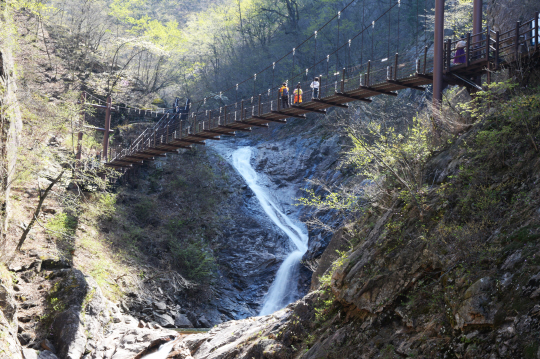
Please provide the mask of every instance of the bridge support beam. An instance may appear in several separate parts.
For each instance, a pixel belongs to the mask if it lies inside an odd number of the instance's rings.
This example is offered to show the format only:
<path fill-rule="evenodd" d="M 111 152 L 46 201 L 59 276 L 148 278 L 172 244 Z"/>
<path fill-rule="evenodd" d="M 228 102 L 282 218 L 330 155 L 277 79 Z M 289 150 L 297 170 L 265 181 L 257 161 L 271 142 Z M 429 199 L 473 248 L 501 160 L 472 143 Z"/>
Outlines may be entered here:
<path fill-rule="evenodd" d="M 483 8 L 483 0 L 474 0 L 473 5 L 473 34 L 480 34 L 482 31 Z M 482 35 L 476 35 L 473 39 L 473 43 L 479 43 L 482 39 Z M 475 83 L 478 85 L 481 85 L 481 76 L 477 76 L 475 79 Z"/>
<path fill-rule="evenodd" d="M 444 12 L 445 0 L 435 0 L 435 14 L 434 49 L 434 59 L 433 82 L 433 115 L 436 126 L 440 120 L 440 108 L 442 101 L 442 94 L 444 86 L 443 73 L 444 32 Z M 434 130 L 438 133 L 438 129 Z"/>

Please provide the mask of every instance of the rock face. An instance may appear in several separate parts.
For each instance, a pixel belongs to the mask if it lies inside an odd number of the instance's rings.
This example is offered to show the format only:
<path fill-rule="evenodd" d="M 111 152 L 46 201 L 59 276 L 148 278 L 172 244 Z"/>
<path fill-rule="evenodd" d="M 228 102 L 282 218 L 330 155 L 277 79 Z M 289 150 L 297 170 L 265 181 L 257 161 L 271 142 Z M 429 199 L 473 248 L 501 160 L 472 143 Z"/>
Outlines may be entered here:
<path fill-rule="evenodd" d="M 15 168 L 17 159 L 18 148 L 20 145 L 20 134 L 22 131 L 22 124 L 21 113 L 17 97 L 17 88 L 15 66 L 12 51 L 8 42 L 0 44 L 0 107 L 10 110 L 4 111 L 0 114 L 0 119 L 3 123 L 1 136 L 2 140 L 2 155 L 0 161 L 3 165 L 2 172 L 2 182 L 0 198 L 0 207 L 2 210 L 0 213 L 0 235 L 4 237 L 4 233 L 7 229 L 8 220 L 11 210 L 10 199 L 10 191 L 13 178 L 16 174 Z M 7 9 L 0 14 L 0 26 L 6 29 L 12 27 L 11 10 Z"/>
<path fill-rule="evenodd" d="M 56 276 L 60 278 L 55 286 L 56 290 L 50 294 L 52 298 L 56 298 L 56 303 L 61 303 L 66 309 L 56 315 L 52 327 L 53 340 L 54 346 L 44 344 L 50 350 L 56 350 L 56 355 L 62 359 L 94 359 L 128 358 L 136 355 L 143 350 L 154 340 L 165 337 L 176 337 L 176 333 L 162 329 L 157 325 L 143 324 L 141 329 L 139 325 L 139 321 L 132 317 L 122 314 L 116 305 L 104 298 L 98 285 L 92 278 L 75 269 L 61 269 L 56 271 Z M 155 313 L 170 326 L 174 326 L 174 322 L 169 315 Z"/>
<path fill-rule="evenodd" d="M 16 304 L 13 299 L 13 295 L 5 285 L 1 285 L 0 289 L 2 292 L 2 298 L 5 298 L 0 303 L 0 333 L 2 333 L 2 337 L 0 339 L 0 359 L 22 359 L 22 350 L 17 335 L 17 329 Z M 7 315 L 3 313 L 9 313 Z"/>

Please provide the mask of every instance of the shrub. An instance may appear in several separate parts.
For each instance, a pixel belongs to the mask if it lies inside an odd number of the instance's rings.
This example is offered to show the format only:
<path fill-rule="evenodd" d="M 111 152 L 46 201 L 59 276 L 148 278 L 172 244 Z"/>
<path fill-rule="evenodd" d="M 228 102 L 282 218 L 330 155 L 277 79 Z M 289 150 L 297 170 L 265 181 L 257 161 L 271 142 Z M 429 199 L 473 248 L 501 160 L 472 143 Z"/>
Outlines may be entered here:
<path fill-rule="evenodd" d="M 217 267 L 216 261 L 211 249 L 200 241 L 182 242 L 173 239 L 169 241 L 169 245 L 173 258 L 175 264 L 186 277 L 200 283 L 209 283 L 214 278 Z"/>

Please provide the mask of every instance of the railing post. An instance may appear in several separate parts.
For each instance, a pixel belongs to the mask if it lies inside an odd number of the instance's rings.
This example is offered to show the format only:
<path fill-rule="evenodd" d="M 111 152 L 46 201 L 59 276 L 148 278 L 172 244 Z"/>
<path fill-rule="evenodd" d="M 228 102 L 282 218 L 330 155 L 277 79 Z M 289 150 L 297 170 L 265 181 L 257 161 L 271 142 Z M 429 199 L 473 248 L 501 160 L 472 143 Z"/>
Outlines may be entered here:
<path fill-rule="evenodd" d="M 227 106 L 224 106 L 224 121 L 223 125 L 226 125 L 227 123 Z M 219 127 L 219 122 L 218 125 Z"/>
<path fill-rule="evenodd" d="M 424 53 L 424 57 L 423 70 L 423 74 L 426 75 L 427 67 L 427 60 L 428 46 L 425 46 Z"/>
<path fill-rule="evenodd" d="M 540 35 L 538 32 L 539 29 L 540 31 L 540 24 L 538 24 L 538 18 L 540 17 L 540 13 L 537 11 L 534 15 L 534 21 L 536 30 L 536 34 L 534 36 L 534 45 L 537 52 L 539 47 L 538 43 L 538 40 L 540 40 Z"/>
<path fill-rule="evenodd" d="M 495 49 L 496 47 L 495 54 L 495 70 L 498 70 L 499 66 L 500 47 L 500 35 L 499 31 L 496 32 L 496 36 Z"/>
<path fill-rule="evenodd" d="M 370 85 L 370 80 L 371 64 L 371 60 L 368 60 L 367 71 L 366 82 L 366 86 L 369 87 Z"/>
<path fill-rule="evenodd" d="M 471 38 L 471 34 L 469 33 L 467 33 L 466 47 L 465 51 L 466 61 L 466 66 L 468 67 L 470 64 L 470 60 Z"/>
<path fill-rule="evenodd" d="M 244 119 L 244 100 L 241 100 L 241 106 L 240 121 L 243 121 Z M 278 92 L 278 97 L 279 95 L 279 90 Z"/>
<path fill-rule="evenodd" d="M 258 104 L 258 116 L 261 116 L 262 108 L 261 109 L 262 101 L 261 103 L 262 99 L 262 95 L 260 94 L 259 93 Z"/>
<path fill-rule="evenodd" d="M 345 85 L 345 79 L 346 73 L 345 75 L 346 69 L 347 68 L 343 68 L 342 72 L 341 89 L 341 93 L 344 93 Z"/>
<path fill-rule="evenodd" d="M 489 55 L 491 47 L 491 36 L 489 27 L 488 27 L 486 35 L 486 51 L 485 60 L 489 62 Z M 489 69 L 488 70 L 489 72 Z"/>
<path fill-rule="evenodd" d="M 399 55 L 397 52 L 395 55 L 394 72 L 393 77 L 396 82 L 398 79 L 398 67 Z"/>
<path fill-rule="evenodd" d="M 518 21 L 516 23 L 516 28 L 515 47 L 515 58 L 516 62 L 519 56 L 520 37 L 520 29 L 521 23 L 522 22 Z"/>
<path fill-rule="evenodd" d="M 212 110 L 209 110 L 208 115 L 208 121 L 210 125 L 211 122 L 212 114 Z M 203 124 L 203 131 L 204 129 L 204 121 L 202 122 Z"/>
<path fill-rule="evenodd" d="M 166 132 L 166 139 L 165 143 L 168 143 L 169 141 L 169 125 L 167 125 Z"/>
<path fill-rule="evenodd" d="M 449 38 L 447 41 L 447 65 L 449 71 L 451 67 L 452 53 L 452 42 Z"/>

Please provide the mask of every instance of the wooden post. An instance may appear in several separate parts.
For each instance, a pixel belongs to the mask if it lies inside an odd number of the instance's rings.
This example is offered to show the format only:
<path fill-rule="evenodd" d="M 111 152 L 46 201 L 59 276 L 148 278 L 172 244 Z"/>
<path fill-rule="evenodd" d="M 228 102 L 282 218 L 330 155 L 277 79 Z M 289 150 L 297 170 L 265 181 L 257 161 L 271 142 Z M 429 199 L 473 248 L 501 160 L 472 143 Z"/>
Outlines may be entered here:
<path fill-rule="evenodd" d="M 224 123 L 222 124 L 226 125 L 227 123 L 227 106 L 224 106 Z M 219 126 L 219 123 L 218 124 Z"/>
<path fill-rule="evenodd" d="M 258 116 L 261 116 L 262 112 L 262 96 L 263 95 L 259 94 L 258 105 Z"/>
<path fill-rule="evenodd" d="M 241 106 L 240 121 L 243 121 L 244 119 L 244 100 L 241 100 Z M 278 95 L 279 97 L 279 92 Z"/>
<path fill-rule="evenodd" d="M 106 107 L 105 122 L 104 132 L 103 145 L 102 143 L 105 160 L 106 163 L 106 159 L 109 147 L 109 135 L 110 127 L 111 107 L 111 103 L 112 101 L 110 96 L 107 97 Z"/>
<path fill-rule="evenodd" d="M 167 125 L 166 132 L 166 138 L 165 143 L 168 143 L 169 141 L 169 125 Z"/>
<path fill-rule="evenodd" d="M 515 47 L 515 59 L 517 62 L 519 55 L 520 37 L 520 29 L 521 23 L 522 22 L 518 21 L 516 23 L 516 28 Z"/>

